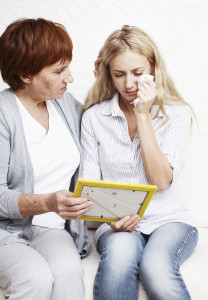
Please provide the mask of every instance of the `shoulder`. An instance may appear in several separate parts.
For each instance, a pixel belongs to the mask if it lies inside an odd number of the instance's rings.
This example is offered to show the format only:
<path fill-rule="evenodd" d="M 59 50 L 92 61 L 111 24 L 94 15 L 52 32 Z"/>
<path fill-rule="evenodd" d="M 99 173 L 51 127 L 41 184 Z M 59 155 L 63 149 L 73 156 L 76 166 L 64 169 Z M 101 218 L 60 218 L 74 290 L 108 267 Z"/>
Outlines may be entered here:
<path fill-rule="evenodd" d="M 73 95 L 67 92 L 66 92 L 62 98 L 60 99 L 56 99 L 52 100 L 53 104 L 56 106 L 57 110 L 67 117 L 69 116 L 75 119 L 80 119 L 82 112 L 82 104 L 78 101 L 75 99 Z"/>
<path fill-rule="evenodd" d="M 67 92 L 65 93 L 63 98 L 59 100 L 56 100 L 64 103 L 65 103 L 65 105 L 69 107 L 69 109 L 73 107 L 75 110 L 81 113 L 82 108 L 82 104 L 77 100 L 75 98 L 71 93 Z"/>
<path fill-rule="evenodd" d="M 0 105 L 4 105 L 9 106 L 12 100 L 13 102 L 15 98 L 14 93 L 11 88 L 7 88 L 9 89 L 5 89 L 0 92 Z"/>
<path fill-rule="evenodd" d="M 86 118 L 88 119 L 92 117 L 98 117 L 102 115 L 107 115 L 111 114 L 112 108 L 112 99 L 108 99 L 110 100 L 105 100 L 100 103 L 98 103 L 89 108 L 84 112 L 83 117 L 85 120 Z"/>
<path fill-rule="evenodd" d="M 171 125 L 175 127 L 190 127 L 192 118 L 193 117 L 193 113 L 191 109 L 188 105 L 166 105 L 165 107 L 165 111 L 168 116 L 168 121 L 167 126 L 169 123 L 170 127 Z"/>
<path fill-rule="evenodd" d="M 15 98 L 14 92 L 9 88 L 10 89 L 6 89 L 0 92 L 0 108 L 1 114 L 8 122 L 12 122 L 13 123 L 18 117 L 18 109 L 17 104 Z"/>
<path fill-rule="evenodd" d="M 192 117 L 193 113 L 191 109 L 188 105 L 165 105 L 165 111 L 169 118 L 172 119 L 176 118 L 187 119 L 187 118 L 190 119 Z"/>

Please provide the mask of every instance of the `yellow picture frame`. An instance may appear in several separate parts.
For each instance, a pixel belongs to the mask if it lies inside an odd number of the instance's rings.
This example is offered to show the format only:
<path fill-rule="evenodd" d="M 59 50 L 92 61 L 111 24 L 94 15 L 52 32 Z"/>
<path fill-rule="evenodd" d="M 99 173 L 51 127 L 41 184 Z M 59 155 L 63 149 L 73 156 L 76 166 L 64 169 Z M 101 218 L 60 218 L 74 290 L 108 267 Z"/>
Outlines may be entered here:
<path fill-rule="evenodd" d="M 135 184 L 128 183 L 114 182 L 99 180 L 93 180 L 78 178 L 77 184 L 74 192 L 73 197 L 83 197 L 89 200 L 93 201 L 93 208 L 89 210 L 86 214 L 81 217 L 80 220 L 94 221 L 109 222 L 117 221 L 118 220 L 126 215 L 130 215 L 136 213 L 140 216 L 140 221 L 143 216 L 145 211 L 157 189 L 157 186 L 153 185 Z"/>

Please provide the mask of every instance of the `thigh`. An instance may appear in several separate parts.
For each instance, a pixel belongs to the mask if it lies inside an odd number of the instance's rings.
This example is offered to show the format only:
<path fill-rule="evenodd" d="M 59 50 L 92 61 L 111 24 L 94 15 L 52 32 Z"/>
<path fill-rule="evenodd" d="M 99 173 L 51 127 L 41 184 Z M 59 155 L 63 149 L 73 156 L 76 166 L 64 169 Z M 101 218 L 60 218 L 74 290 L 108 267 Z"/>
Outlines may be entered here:
<path fill-rule="evenodd" d="M 196 228 L 184 223 L 177 223 L 172 223 L 166 224 L 158 228 L 150 235 L 146 246 L 143 253 L 144 257 L 148 261 L 149 259 L 150 264 L 156 262 L 157 258 L 159 262 L 164 260 L 167 264 L 168 261 L 176 264 L 180 266 L 192 253 L 197 243 L 198 239 L 198 233 Z"/>
<path fill-rule="evenodd" d="M 198 235 L 196 228 L 183 223 L 170 223 L 160 227 L 153 232 L 149 237 L 147 244 L 144 249 L 139 268 L 140 277 L 142 284 L 148 295 L 148 299 L 160 300 L 191 299 L 188 291 L 179 270 L 180 266 L 191 254 L 196 246 Z"/>
<path fill-rule="evenodd" d="M 31 246 L 35 249 L 45 258 L 49 265 L 52 273 L 55 278 L 57 273 L 59 274 L 69 270 L 74 270 L 74 273 L 77 269 L 81 270 L 81 261 L 80 256 L 72 238 L 70 234 L 65 230 L 54 229 L 46 228 L 42 228 L 36 225 L 35 229 L 38 230 L 36 234 L 33 235 L 31 242 Z"/>
<path fill-rule="evenodd" d="M 99 264 L 94 284 L 94 300 L 115 299 L 138 299 L 138 273 L 139 269 L 138 266 L 146 241 L 142 234 L 136 231 L 132 232 L 112 232 L 112 230 L 108 230 L 98 239 L 98 250 L 101 254 L 101 260 Z"/>
<path fill-rule="evenodd" d="M 42 297 L 42 299 L 49 299 L 52 291 L 53 277 L 51 273 L 50 269 L 45 259 L 36 251 L 30 247 L 24 244 L 19 243 L 15 243 L 0 247 L 0 285 L 4 290 L 5 296 L 9 297 L 13 294 L 12 299 L 28 299 L 28 295 L 30 295 L 30 299 L 37 299 L 38 297 Z"/>

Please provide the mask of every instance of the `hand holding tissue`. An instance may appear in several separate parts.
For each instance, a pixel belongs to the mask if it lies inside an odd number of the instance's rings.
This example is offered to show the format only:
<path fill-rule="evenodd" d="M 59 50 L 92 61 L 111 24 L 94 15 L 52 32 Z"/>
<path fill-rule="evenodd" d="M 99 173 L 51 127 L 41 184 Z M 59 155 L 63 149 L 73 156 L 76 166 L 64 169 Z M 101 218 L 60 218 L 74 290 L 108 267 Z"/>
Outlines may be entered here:
<path fill-rule="evenodd" d="M 152 80 L 153 82 L 154 76 L 147 74 L 145 75 L 144 75 L 139 78 L 138 84 L 138 88 L 140 88 L 144 82 L 144 81 L 146 78 Z M 137 98 L 132 102 L 130 103 L 135 105 L 133 106 L 135 107 L 140 100 L 139 96 L 138 98 Z"/>

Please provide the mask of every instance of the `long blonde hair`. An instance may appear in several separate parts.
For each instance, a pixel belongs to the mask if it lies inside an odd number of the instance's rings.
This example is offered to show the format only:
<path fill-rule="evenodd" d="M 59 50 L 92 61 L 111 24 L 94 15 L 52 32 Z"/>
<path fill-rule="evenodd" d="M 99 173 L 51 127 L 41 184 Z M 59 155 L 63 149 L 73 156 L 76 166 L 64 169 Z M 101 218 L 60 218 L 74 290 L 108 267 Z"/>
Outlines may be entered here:
<path fill-rule="evenodd" d="M 178 93 L 172 80 L 168 74 L 163 60 L 156 45 L 149 35 L 135 26 L 124 25 L 121 30 L 116 30 L 107 38 L 102 49 L 102 60 L 100 64 L 97 76 L 94 84 L 90 90 L 86 98 L 83 109 L 84 111 L 93 105 L 112 98 L 117 92 L 116 88 L 111 77 L 109 66 L 109 61 L 115 56 L 126 51 L 128 49 L 136 52 L 142 55 L 146 56 L 152 67 L 152 73 L 157 89 L 157 95 L 155 103 L 159 105 L 158 113 L 154 116 L 157 117 L 159 110 L 168 118 L 164 108 L 164 104 L 172 105 L 170 104 L 191 105 L 187 104 L 179 93 Z"/>

